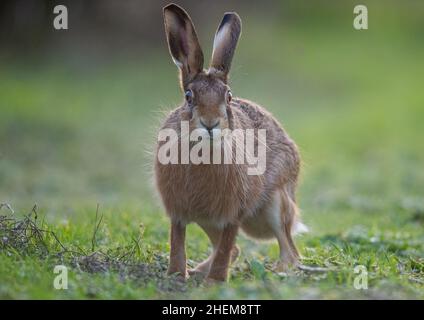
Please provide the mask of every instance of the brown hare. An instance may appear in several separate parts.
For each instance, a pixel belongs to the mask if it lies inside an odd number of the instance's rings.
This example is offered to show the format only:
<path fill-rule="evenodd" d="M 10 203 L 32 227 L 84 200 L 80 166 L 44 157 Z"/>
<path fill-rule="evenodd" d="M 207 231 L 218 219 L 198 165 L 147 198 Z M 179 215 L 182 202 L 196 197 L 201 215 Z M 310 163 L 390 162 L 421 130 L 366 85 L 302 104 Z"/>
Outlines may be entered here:
<path fill-rule="evenodd" d="M 292 238 L 294 232 L 305 228 L 299 218 L 295 197 L 295 193 L 300 167 L 300 159 L 297 147 L 274 117 L 262 107 L 245 99 L 232 97 L 228 81 L 230 66 L 241 31 L 241 20 L 237 13 L 225 13 L 215 35 L 211 62 L 208 69 L 203 68 L 204 58 L 193 23 L 185 10 L 174 4 L 169 4 L 164 9 L 164 20 L 166 35 L 170 53 L 180 72 L 180 84 L 186 100 L 168 115 L 162 126 L 162 130 L 172 129 L 178 134 L 176 143 L 185 138 L 182 132 L 182 122 L 188 123 L 189 131 L 198 130 L 204 133 L 203 140 L 216 140 L 215 131 L 230 130 L 266 129 L 266 142 L 260 139 L 255 132 L 255 147 L 266 144 L 265 169 L 261 174 L 248 174 L 249 163 L 182 163 L 181 158 L 194 147 L 192 143 L 179 154 L 177 163 L 162 163 L 159 159 L 160 148 L 170 140 L 158 139 L 155 163 L 155 182 L 167 213 L 171 221 L 170 242 L 171 248 L 168 274 L 178 273 L 185 277 L 189 274 L 197 273 L 204 274 L 209 281 L 226 281 L 229 266 L 238 256 L 239 250 L 236 244 L 236 237 L 240 228 L 249 236 L 259 239 L 277 239 L 280 249 L 280 259 L 276 266 L 282 269 L 299 264 L 299 254 Z M 207 234 L 213 247 L 211 255 L 194 269 L 187 272 L 186 267 L 185 238 L 186 224 L 196 222 Z M 211 153 L 220 153 L 221 149 L 214 146 Z"/>

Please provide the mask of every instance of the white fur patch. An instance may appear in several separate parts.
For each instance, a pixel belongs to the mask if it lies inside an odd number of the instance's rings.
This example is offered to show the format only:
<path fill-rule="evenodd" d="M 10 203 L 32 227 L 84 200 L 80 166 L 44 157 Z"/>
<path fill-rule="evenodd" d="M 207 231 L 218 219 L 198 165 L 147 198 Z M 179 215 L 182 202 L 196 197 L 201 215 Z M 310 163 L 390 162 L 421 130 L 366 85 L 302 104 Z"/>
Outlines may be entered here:
<path fill-rule="evenodd" d="M 293 227 L 292 230 L 292 234 L 295 235 L 301 234 L 309 232 L 309 228 L 304 224 L 300 222 L 296 222 Z"/>

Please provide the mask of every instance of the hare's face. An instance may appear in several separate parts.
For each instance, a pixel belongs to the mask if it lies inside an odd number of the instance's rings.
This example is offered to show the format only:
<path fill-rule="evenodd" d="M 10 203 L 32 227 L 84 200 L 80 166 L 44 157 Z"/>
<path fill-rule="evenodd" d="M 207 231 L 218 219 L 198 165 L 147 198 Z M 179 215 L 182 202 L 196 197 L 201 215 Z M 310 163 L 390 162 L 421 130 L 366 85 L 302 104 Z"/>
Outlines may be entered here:
<path fill-rule="evenodd" d="M 208 73 L 199 73 L 196 77 L 187 87 L 185 94 L 185 102 L 191 113 L 190 127 L 192 130 L 197 129 L 204 130 L 208 136 L 213 136 L 213 130 L 217 129 L 221 130 L 229 128 L 230 130 L 228 113 L 231 100 L 231 92 L 229 86 L 223 82 L 220 78 Z"/>

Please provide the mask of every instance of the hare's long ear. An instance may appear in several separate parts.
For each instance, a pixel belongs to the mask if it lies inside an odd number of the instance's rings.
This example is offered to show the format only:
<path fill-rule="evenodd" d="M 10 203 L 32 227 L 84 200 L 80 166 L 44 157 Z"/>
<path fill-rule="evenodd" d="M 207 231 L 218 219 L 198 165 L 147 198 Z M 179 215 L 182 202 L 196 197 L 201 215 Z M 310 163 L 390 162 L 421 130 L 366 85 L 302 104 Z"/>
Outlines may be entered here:
<path fill-rule="evenodd" d="M 197 35 L 193 24 L 189 16 L 184 9 L 174 4 L 170 4 L 163 8 L 166 35 L 170 53 L 174 62 L 179 68 L 181 72 L 181 78 L 183 89 L 203 68 L 203 64 L 204 60 L 202 51 L 198 41 Z"/>
<path fill-rule="evenodd" d="M 228 75 L 230 69 L 232 60 L 237 44 L 239 38 L 241 33 L 241 20 L 237 13 L 233 12 L 228 12 L 230 13 L 225 13 L 223 18 L 216 32 L 214 40 L 212 58 L 210 67 L 214 69 L 219 73 L 226 82 Z"/>

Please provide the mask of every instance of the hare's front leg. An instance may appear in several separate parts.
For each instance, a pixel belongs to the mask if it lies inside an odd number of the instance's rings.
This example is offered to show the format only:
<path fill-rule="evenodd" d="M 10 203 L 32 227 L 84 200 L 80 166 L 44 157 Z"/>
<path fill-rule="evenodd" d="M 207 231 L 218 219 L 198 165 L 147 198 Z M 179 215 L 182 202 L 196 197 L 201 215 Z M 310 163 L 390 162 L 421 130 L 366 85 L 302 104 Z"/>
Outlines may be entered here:
<path fill-rule="evenodd" d="M 227 278 L 229 265 L 231 260 L 232 252 L 235 245 L 236 238 L 238 231 L 238 225 L 228 225 L 222 230 L 219 242 L 215 251 L 212 263 L 210 269 L 209 273 L 206 280 L 213 281 L 225 281 Z"/>
<path fill-rule="evenodd" d="M 178 273 L 185 278 L 187 277 L 186 270 L 186 260 L 185 243 L 186 225 L 181 223 L 177 221 L 171 221 L 170 244 L 171 248 L 170 253 L 170 261 L 168 271 L 168 275 Z"/>

